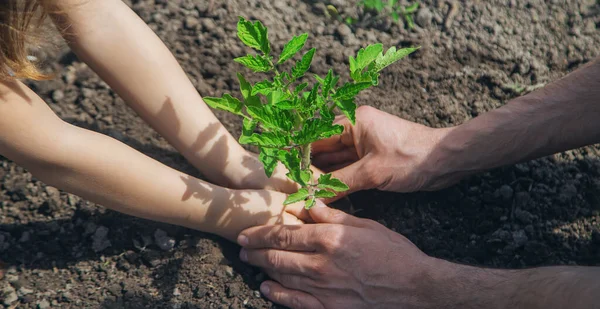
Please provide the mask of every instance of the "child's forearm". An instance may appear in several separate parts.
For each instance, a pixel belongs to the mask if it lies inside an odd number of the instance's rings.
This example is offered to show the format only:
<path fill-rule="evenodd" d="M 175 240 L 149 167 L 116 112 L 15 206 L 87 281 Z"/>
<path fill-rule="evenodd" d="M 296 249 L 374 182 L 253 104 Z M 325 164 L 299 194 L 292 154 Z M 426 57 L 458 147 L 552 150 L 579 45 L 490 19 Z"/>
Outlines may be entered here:
<path fill-rule="evenodd" d="M 74 52 L 84 61 L 124 99 L 138 114 L 164 137 L 211 181 L 224 185 L 238 187 L 236 182 L 244 178 L 245 170 L 241 163 L 248 156 L 245 151 L 218 120 L 204 102 L 172 54 L 163 43 L 141 19 L 120 0 L 57 0 L 50 3 L 50 10 L 57 9 L 61 13 L 53 16 Z"/>

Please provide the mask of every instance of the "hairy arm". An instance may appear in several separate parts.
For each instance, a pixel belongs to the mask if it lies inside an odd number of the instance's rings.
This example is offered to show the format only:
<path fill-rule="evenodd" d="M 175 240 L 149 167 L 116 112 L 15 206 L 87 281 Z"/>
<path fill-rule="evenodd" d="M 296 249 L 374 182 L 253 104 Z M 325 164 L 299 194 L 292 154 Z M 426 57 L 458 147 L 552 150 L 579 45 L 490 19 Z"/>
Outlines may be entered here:
<path fill-rule="evenodd" d="M 59 119 L 39 97 L 19 81 L 0 82 L 0 154 L 14 161 L 30 171 L 34 176 L 46 183 L 117 211 L 144 218 L 183 226 L 220 235 L 232 239 L 245 227 L 266 223 L 298 223 L 297 219 L 283 209 L 284 194 L 266 191 L 237 191 L 209 184 L 168 167 L 107 136 L 73 126 Z M 299 210 L 303 207 L 299 205 L 295 209 Z"/>
<path fill-rule="evenodd" d="M 244 150 L 218 120 L 203 100 L 170 51 L 148 26 L 125 4 L 120 0 L 58 0 L 49 3 L 49 11 L 59 11 L 52 16 L 73 51 L 84 61 L 126 101 L 137 113 L 166 139 L 211 181 L 224 186 L 251 189 L 273 188 L 293 192 L 295 185 L 284 176 L 277 180 L 269 180 L 262 171 L 262 165 L 254 155 Z"/>
<path fill-rule="evenodd" d="M 513 100 L 506 105 L 477 117 L 466 123 L 446 131 L 436 148 L 432 151 L 430 161 L 439 176 L 438 181 L 451 182 L 464 176 L 508 164 L 514 163 L 600 142 L 600 58 L 596 60 L 544 88 Z"/>
<path fill-rule="evenodd" d="M 448 308 L 488 308 L 493 309 L 516 308 L 571 308 L 576 309 L 593 308 L 600 300 L 600 267 L 559 266 L 514 270 L 487 269 L 453 264 L 443 261 L 441 262 L 447 265 L 436 269 L 446 269 L 450 271 L 433 273 L 431 296 L 436 299 L 436 303 L 441 307 Z"/>

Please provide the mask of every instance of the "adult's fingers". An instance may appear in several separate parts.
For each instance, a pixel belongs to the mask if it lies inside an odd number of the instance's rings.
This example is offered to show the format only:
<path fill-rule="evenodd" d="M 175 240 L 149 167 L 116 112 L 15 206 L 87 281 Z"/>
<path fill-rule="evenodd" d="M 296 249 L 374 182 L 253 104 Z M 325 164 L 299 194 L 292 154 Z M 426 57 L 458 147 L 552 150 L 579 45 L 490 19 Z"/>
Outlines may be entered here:
<path fill-rule="evenodd" d="M 310 266 L 315 264 L 312 260 L 314 254 L 307 252 L 288 251 L 272 249 L 250 249 L 242 248 L 240 252 L 240 259 L 243 261 L 260 268 L 275 271 L 278 273 L 282 273 L 292 275 L 310 276 L 313 275 L 314 271 Z"/>
<path fill-rule="evenodd" d="M 314 154 L 312 161 L 314 165 L 322 169 L 326 169 L 333 165 L 338 165 L 342 163 L 350 162 L 354 162 L 360 159 L 357 153 L 355 148 L 345 148 L 339 151 L 331 152 L 325 152 L 318 154 Z"/>
<path fill-rule="evenodd" d="M 346 213 L 340 210 L 328 207 L 323 204 L 318 204 L 317 206 L 310 209 L 309 211 L 311 216 L 316 223 L 321 223 L 338 224 L 352 226 L 361 228 L 366 226 L 365 220 L 359 218 Z"/>
<path fill-rule="evenodd" d="M 265 297 L 274 302 L 293 309 L 324 309 L 324 306 L 318 299 L 311 295 L 302 291 L 289 289 L 274 281 L 264 281 L 261 285 L 260 290 Z"/>
<path fill-rule="evenodd" d="M 319 240 L 317 233 L 318 227 L 315 225 L 277 225 L 273 226 L 258 226 L 249 228 L 241 232 L 237 239 L 238 244 L 247 249 L 275 249 L 301 251 L 315 251 Z"/>
<path fill-rule="evenodd" d="M 296 203 L 285 206 L 285 212 L 287 212 L 283 215 L 291 215 L 295 217 L 305 223 L 311 223 L 312 219 L 310 215 L 306 209 L 305 208 L 305 203 L 303 202 L 298 202 L 300 203 Z M 283 223 L 286 224 L 288 223 Z"/>

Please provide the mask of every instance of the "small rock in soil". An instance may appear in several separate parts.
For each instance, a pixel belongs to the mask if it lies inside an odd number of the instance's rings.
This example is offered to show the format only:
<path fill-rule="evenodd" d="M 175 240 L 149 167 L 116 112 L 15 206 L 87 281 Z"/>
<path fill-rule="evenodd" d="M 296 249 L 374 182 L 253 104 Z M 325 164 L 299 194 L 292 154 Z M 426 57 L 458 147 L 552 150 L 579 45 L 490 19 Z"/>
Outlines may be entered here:
<path fill-rule="evenodd" d="M 45 299 L 44 299 L 37 303 L 37 305 L 38 309 L 45 309 L 50 307 L 50 303 Z"/>
<path fill-rule="evenodd" d="M 185 29 L 194 30 L 199 24 L 199 22 L 197 18 L 191 16 L 187 16 L 184 22 Z"/>
<path fill-rule="evenodd" d="M 174 248 L 176 242 L 174 238 L 169 237 L 166 232 L 160 229 L 157 229 L 154 234 L 154 237 L 156 245 L 160 248 L 165 251 L 169 251 Z"/>
<path fill-rule="evenodd" d="M 430 26 L 432 22 L 433 16 L 432 12 L 426 7 L 420 7 L 418 11 L 415 21 L 420 27 L 425 28 Z"/>
<path fill-rule="evenodd" d="M 175 287 L 177 288 L 174 288 L 173 293 L 172 292 L 173 296 L 180 296 L 181 294 L 181 290 L 180 292 L 179 288 Z"/>
<path fill-rule="evenodd" d="M 510 200 L 512 197 L 514 192 L 512 188 L 511 187 L 507 185 L 504 185 L 500 187 L 499 192 L 503 200 Z"/>
<path fill-rule="evenodd" d="M 199 285 L 194 289 L 193 296 L 197 298 L 201 298 L 205 296 L 208 292 L 208 289 L 203 285 Z"/>
<path fill-rule="evenodd" d="M 8 285 L 3 289 L 2 294 L 4 297 L 3 304 L 7 306 L 9 306 L 13 303 L 18 300 L 18 296 L 15 290 L 12 286 Z"/>
<path fill-rule="evenodd" d="M 30 294 L 34 292 L 34 290 L 26 288 L 27 287 L 21 287 L 17 292 L 18 296 L 22 297 L 26 295 Z"/>
<path fill-rule="evenodd" d="M 527 224 L 531 223 L 533 219 L 533 215 L 529 212 L 524 210 L 522 210 L 519 208 L 517 208 L 514 213 L 516 218 L 521 222 L 525 224 Z"/>
<path fill-rule="evenodd" d="M 59 89 L 52 92 L 52 98 L 55 103 L 58 103 L 63 100 L 65 96 L 63 91 Z"/>
<path fill-rule="evenodd" d="M 95 252 L 100 252 L 111 246 L 111 242 L 107 238 L 107 237 L 109 230 L 107 227 L 101 226 L 97 228 L 93 237 L 93 242 L 92 247 Z"/>
<path fill-rule="evenodd" d="M 512 233 L 513 239 L 517 247 L 521 247 L 525 245 L 527 243 L 528 239 L 524 230 L 519 230 Z"/>

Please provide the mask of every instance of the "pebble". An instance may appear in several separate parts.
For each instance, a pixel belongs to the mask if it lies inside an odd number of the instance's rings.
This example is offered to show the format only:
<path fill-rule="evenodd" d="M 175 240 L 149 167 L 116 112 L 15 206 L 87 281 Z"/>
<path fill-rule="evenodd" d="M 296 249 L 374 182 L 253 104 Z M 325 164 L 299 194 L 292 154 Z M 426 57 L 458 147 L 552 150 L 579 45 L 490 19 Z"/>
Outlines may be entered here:
<path fill-rule="evenodd" d="M 28 242 L 30 239 L 30 232 L 28 231 L 24 231 L 21 235 L 20 240 L 19 238 L 19 242 L 24 243 Z"/>
<path fill-rule="evenodd" d="M 503 185 L 499 190 L 500 196 L 501 196 L 503 200 L 510 200 L 513 196 L 514 191 L 511 187 L 507 185 Z"/>
<path fill-rule="evenodd" d="M 189 16 L 185 18 L 184 22 L 184 26 L 186 29 L 193 30 L 197 27 L 200 23 L 197 18 L 196 18 L 192 16 Z"/>
<path fill-rule="evenodd" d="M 58 103 L 63 100 L 65 96 L 63 91 L 59 89 L 52 92 L 52 98 L 55 103 Z"/>
<path fill-rule="evenodd" d="M 160 229 L 157 229 L 154 234 L 154 238 L 156 245 L 165 251 L 169 251 L 174 248 L 176 242 L 174 238 L 168 236 L 166 232 Z"/>
<path fill-rule="evenodd" d="M 433 14 L 427 7 L 421 7 L 418 11 L 415 20 L 418 25 L 423 28 L 429 27 L 432 24 Z"/>
<path fill-rule="evenodd" d="M 109 230 L 107 227 L 103 226 L 99 226 L 96 230 L 94 234 L 93 239 L 92 249 L 96 252 L 100 252 L 106 249 L 111 246 L 111 242 L 107 238 L 107 237 Z"/>
<path fill-rule="evenodd" d="M 50 307 L 50 303 L 45 299 L 44 299 L 37 303 L 37 305 L 38 309 L 45 309 Z"/>
<path fill-rule="evenodd" d="M 519 230 L 512 233 L 513 239 L 517 247 L 521 247 L 525 245 L 528 240 L 528 236 L 527 238 L 526 233 L 524 230 Z"/>
<path fill-rule="evenodd" d="M 26 288 L 27 287 L 21 287 L 17 292 L 18 296 L 22 297 L 26 295 L 31 294 L 35 291 L 34 290 Z"/>
<path fill-rule="evenodd" d="M 9 306 L 13 303 L 18 300 L 18 296 L 15 290 L 12 286 L 8 285 L 7 285 L 2 292 L 2 293 L 4 296 L 3 304 L 7 306 Z"/>
<path fill-rule="evenodd" d="M 177 288 L 174 288 L 173 293 L 172 292 L 173 296 L 180 296 L 181 294 L 181 290 L 180 292 L 179 288 L 175 287 Z"/>
<path fill-rule="evenodd" d="M 201 23 L 204 30 L 208 32 L 214 30 L 216 27 L 216 25 L 213 19 L 211 18 L 205 18 L 201 20 Z"/>

